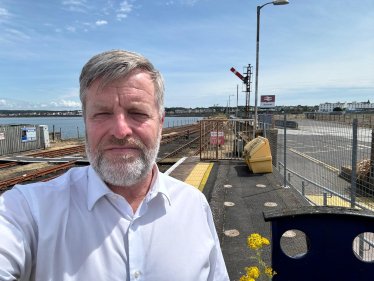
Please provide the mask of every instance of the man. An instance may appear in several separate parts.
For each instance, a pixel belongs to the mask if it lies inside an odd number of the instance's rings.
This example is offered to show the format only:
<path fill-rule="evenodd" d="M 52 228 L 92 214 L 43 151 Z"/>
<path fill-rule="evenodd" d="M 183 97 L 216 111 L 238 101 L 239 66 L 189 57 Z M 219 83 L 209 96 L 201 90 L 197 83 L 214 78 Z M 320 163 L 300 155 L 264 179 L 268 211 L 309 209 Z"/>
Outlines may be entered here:
<path fill-rule="evenodd" d="M 112 50 L 95 56 L 83 67 L 80 79 L 80 95 L 86 128 L 86 147 L 91 166 L 71 169 L 64 175 L 49 182 L 18 186 L 0 196 L 0 280 L 192 280 L 229 280 L 209 207 L 204 196 L 195 188 L 160 173 L 155 164 L 160 142 L 164 115 L 163 95 L 164 89 L 162 76 L 147 59 L 138 54 L 119 50 Z"/>

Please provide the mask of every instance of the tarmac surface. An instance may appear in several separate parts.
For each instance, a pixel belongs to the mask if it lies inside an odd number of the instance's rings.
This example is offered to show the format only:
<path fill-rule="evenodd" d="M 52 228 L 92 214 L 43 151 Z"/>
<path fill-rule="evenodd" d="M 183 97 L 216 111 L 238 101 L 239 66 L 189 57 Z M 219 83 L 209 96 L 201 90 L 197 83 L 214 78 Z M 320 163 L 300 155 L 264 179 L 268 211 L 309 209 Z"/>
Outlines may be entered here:
<path fill-rule="evenodd" d="M 245 273 L 245 267 L 255 266 L 257 262 L 250 258 L 255 252 L 247 247 L 247 237 L 254 233 L 258 233 L 271 241 L 271 227 L 270 222 L 264 222 L 263 212 L 277 209 L 300 207 L 309 204 L 291 188 L 283 188 L 276 172 L 264 174 L 253 174 L 248 168 L 244 161 L 234 161 L 200 162 L 199 157 L 188 157 L 178 163 L 168 175 L 185 182 L 192 178 L 192 185 L 201 190 L 208 200 L 212 211 L 217 232 L 219 236 L 224 257 L 230 280 L 239 280 Z M 271 266 L 271 246 L 265 246 L 263 253 L 263 260 Z"/>

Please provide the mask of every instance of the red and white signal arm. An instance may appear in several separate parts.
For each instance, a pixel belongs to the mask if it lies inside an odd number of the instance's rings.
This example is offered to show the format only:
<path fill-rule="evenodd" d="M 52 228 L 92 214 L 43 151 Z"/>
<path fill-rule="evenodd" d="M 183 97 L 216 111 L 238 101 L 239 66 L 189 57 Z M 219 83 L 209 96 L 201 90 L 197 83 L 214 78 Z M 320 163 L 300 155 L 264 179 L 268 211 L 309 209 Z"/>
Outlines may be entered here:
<path fill-rule="evenodd" d="M 267 109 L 274 108 L 275 106 L 275 95 L 262 95 L 261 97 L 261 101 L 260 105 L 261 109 Z"/>

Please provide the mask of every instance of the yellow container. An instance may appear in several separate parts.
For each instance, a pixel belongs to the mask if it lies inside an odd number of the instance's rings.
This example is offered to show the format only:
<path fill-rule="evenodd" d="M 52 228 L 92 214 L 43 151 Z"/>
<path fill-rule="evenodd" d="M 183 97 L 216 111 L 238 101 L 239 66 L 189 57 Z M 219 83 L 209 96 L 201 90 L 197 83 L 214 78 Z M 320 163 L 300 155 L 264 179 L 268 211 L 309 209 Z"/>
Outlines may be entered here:
<path fill-rule="evenodd" d="M 245 161 L 250 170 L 254 173 L 268 173 L 273 172 L 272 163 L 272 158 L 269 144 L 268 139 L 262 137 L 258 137 L 249 143 L 248 143 L 244 149 L 246 150 L 245 155 Z"/>

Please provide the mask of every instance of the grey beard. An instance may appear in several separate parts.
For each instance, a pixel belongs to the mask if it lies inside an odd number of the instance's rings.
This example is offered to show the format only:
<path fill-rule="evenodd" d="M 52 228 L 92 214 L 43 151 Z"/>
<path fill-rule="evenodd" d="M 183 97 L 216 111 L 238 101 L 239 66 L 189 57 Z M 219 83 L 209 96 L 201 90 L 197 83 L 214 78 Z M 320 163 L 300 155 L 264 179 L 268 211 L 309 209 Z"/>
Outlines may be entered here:
<path fill-rule="evenodd" d="M 138 140 L 134 141 L 140 149 L 140 156 L 134 160 L 132 160 L 125 156 L 118 155 L 113 163 L 104 156 L 100 148 L 94 151 L 90 150 L 86 135 L 86 151 L 88 159 L 92 167 L 102 180 L 105 182 L 115 186 L 127 187 L 132 186 L 146 178 L 150 174 L 156 159 L 159 149 L 161 137 L 158 137 L 154 148 L 148 149 L 143 143 Z M 117 139 L 111 142 L 120 143 L 126 143 L 126 140 L 117 140 Z"/>

